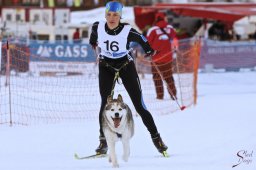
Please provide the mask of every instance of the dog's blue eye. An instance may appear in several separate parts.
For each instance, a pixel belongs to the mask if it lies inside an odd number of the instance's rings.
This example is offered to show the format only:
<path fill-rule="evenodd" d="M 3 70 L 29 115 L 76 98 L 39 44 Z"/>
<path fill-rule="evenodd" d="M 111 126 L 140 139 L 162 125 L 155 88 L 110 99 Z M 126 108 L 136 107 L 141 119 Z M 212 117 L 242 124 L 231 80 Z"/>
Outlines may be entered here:
<path fill-rule="evenodd" d="M 123 110 L 121 109 L 123 108 L 119 108 L 119 111 Z"/>

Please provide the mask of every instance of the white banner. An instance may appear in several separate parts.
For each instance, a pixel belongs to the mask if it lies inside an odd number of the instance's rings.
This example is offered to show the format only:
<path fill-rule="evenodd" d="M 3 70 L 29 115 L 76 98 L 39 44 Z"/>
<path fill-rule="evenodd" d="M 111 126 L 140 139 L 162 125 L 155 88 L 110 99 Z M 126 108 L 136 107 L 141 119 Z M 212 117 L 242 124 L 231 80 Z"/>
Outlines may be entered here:
<path fill-rule="evenodd" d="M 92 69 L 95 69 L 95 63 L 90 63 L 80 62 L 82 63 L 76 62 L 78 63 L 72 62 L 30 62 L 29 68 L 32 73 L 48 72 L 63 73 L 67 73 L 71 72 L 76 73 L 80 73 L 84 74 L 87 72 L 91 72 Z"/>

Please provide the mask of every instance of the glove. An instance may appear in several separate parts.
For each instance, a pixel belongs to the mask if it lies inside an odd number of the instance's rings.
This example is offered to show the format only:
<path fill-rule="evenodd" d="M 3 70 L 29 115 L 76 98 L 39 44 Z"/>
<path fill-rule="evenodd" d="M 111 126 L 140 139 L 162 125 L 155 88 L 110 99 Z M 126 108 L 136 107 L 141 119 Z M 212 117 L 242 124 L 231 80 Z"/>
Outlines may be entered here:
<path fill-rule="evenodd" d="M 154 51 L 152 51 L 148 53 L 146 53 L 144 57 L 147 58 L 151 57 L 151 58 L 158 53 L 157 52 L 155 49 Z"/>

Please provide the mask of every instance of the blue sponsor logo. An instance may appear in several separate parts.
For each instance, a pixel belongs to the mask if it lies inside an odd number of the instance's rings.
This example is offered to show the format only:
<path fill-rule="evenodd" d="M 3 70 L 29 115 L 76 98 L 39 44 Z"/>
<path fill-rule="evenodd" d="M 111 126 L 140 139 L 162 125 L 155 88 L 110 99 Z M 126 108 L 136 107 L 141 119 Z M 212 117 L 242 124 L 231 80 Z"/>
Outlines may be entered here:
<path fill-rule="evenodd" d="M 55 43 L 56 44 L 45 43 L 41 44 L 37 43 L 33 43 L 30 47 L 31 57 L 30 56 L 31 61 L 58 61 L 79 62 L 93 62 L 97 59 L 96 58 L 93 50 L 89 44 L 83 44 Z"/>

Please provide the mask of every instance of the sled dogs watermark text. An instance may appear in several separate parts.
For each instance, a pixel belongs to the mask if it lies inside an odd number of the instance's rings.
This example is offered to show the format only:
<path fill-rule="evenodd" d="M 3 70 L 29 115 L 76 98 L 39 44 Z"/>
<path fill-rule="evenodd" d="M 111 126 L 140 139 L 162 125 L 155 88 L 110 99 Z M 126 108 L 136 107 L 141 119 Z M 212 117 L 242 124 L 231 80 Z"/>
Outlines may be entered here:
<path fill-rule="evenodd" d="M 236 163 L 231 167 L 233 168 L 241 164 L 247 164 L 247 165 L 251 164 L 253 160 L 252 161 L 253 157 L 253 150 L 251 151 L 245 150 L 242 150 L 238 151 L 236 155 L 238 159 L 237 163 Z"/>

